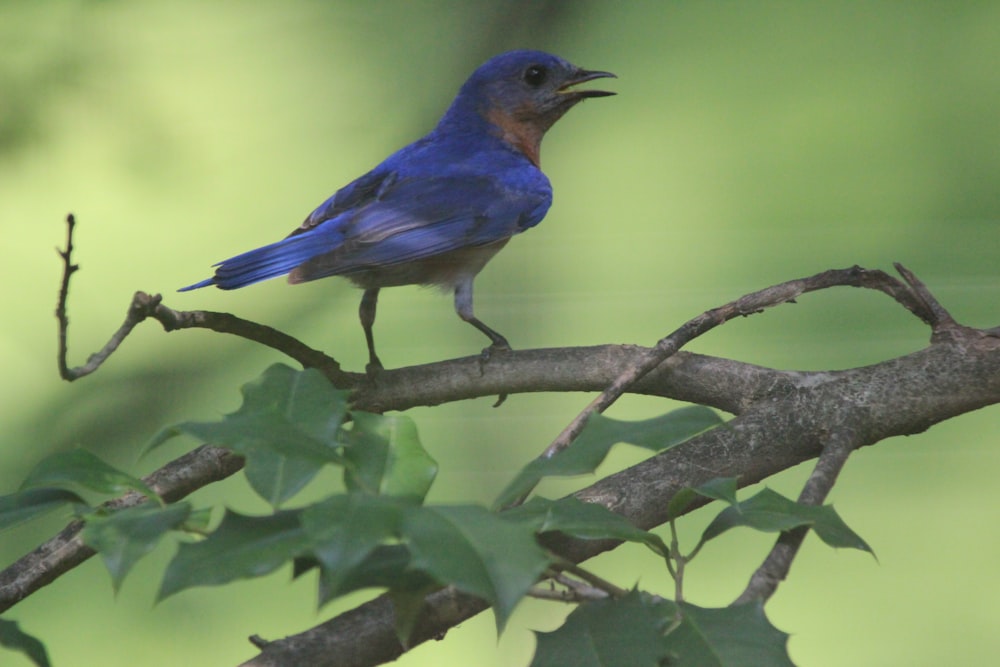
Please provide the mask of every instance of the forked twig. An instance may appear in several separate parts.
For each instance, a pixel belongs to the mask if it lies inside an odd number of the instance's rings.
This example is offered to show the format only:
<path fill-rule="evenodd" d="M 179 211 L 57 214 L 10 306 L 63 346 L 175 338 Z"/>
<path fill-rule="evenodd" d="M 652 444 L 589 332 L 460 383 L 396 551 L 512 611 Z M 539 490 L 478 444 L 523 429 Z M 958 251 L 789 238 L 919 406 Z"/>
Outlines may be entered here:
<path fill-rule="evenodd" d="M 658 366 L 692 340 L 721 324 L 740 316 L 748 316 L 787 302 L 794 302 L 797 297 L 805 293 L 836 286 L 853 286 L 878 290 L 890 296 L 926 323 L 937 326 L 939 315 L 930 305 L 897 279 L 879 270 L 869 270 L 855 266 L 850 268 L 829 270 L 810 277 L 793 280 L 749 294 L 729 303 L 705 312 L 689 321 L 661 340 L 637 363 L 624 372 L 565 427 L 546 449 L 540 458 L 550 458 L 567 447 L 580 432 L 591 414 L 604 412 L 636 382 Z"/>
<path fill-rule="evenodd" d="M 320 351 L 309 347 L 294 338 L 275 329 L 228 314 L 210 311 L 177 311 L 164 306 L 160 294 L 151 295 L 141 291 L 134 294 L 124 321 L 100 350 L 89 356 L 85 364 L 72 368 L 68 367 L 68 325 L 67 306 L 70 278 L 79 268 L 72 260 L 75 219 L 71 213 L 67 218 L 67 237 L 65 250 L 57 250 L 63 261 L 63 273 L 56 313 L 59 324 L 59 348 L 58 359 L 60 375 L 64 380 L 73 381 L 93 373 L 114 353 L 135 327 L 148 318 L 158 320 L 166 332 L 196 327 L 235 335 L 261 344 L 283 353 L 308 368 L 316 368 L 325 374 L 335 386 L 344 387 L 350 384 L 348 375 L 341 371 L 337 361 Z"/>

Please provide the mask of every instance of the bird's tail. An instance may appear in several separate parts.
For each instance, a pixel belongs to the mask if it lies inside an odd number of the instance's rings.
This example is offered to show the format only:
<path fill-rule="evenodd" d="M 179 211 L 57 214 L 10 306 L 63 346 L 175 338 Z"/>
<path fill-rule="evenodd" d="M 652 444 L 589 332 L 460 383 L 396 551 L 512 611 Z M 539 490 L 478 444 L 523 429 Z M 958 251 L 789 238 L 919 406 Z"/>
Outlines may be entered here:
<path fill-rule="evenodd" d="M 304 262 L 316 256 L 333 250 L 341 244 L 344 238 L 339 234 L 318 234 L 314 232 L 295 235 L 274 243 L 233 257 L 217 264 L 214 276 L 178 290 L 183 292 L 214 285 L 225 290 L 237 289 L 258 282 L 286 274 Z"/>

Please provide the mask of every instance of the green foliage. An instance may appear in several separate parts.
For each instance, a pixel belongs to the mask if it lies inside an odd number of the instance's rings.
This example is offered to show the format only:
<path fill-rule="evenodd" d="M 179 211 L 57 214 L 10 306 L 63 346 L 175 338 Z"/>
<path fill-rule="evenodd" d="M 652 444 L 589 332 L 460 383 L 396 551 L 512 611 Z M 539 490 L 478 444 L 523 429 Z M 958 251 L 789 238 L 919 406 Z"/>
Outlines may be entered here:
<path fill-rule="evenodd" d="M 38 667 L 49 667 L 50 664 L 45 646 L 36 638 L 22 631 L 16 621 L 0 619 L 0 646 L 23 653 Z"/>
<path fill-rule="evenodd" d="M 568 616 L 563 626 L 551 633 L 537 632 L 537 649 L 530 667 L 560 667 L 567 665 L 590 667 L 657 667 L 664 664 L 678 667 L 792 667 L 786 647 L 788 637 L 769 622 L 759 602 L 717 609 L 704 609 L 688 603 L 657 599 L 634 590 L 620 598 L 608 598 L 581 605 Z"/>
<path fill-rule="evenodd" d="M 75 504 L 84 505 L 85 501 L 77 494 L 67 490 L 51 488 L 42 488 L 38 489 L 29 489 L 0 497 L 0 530 L 8 528 L 68 504 Z"/>
<path fill-rule="evenodd" d="M 299 511 L 280 511 L 268 516 L 247 516 L 228 510 L 219 526 L 205 541 L 181 544 L 176 556 L 167 567 L 158 596 L 161 599 L 189 587 L 225 584 L 235 580 L 266 575 L 302 553 L 307 544 L 307 539 L 299 521 Z"/>
<path fill-rule="evenodd" d="M 356 411 L 352 413 L 353 425 L 347 436 L 348 446 L 343 454 L 347 463 L 344 469 L 345 484 L 349 490 L 373 494 L 381 494 L 393 496 L 409 496 L 422 501 L 437 474 L 437 464 L 420 444 L 415 425 L 409 418 L 401 416 L 385 416 Z"/>
<path fill-rule="evenodd" d="M 572 566 L 555 580 L 566 588 L 565 599 L 580 603 L 559 630 L 538 634 L 538 649 L 531 665 L 661 665 L 791 665 L 784 646 L 788 637 L 769 624 L 759 604 L 704 610 L 680 599 L 685 566 L 705 543 L 740 525 L 769 533 L 808 525 L 829 545 L 872 551 L 829 507 L 805 506 L 766 489 L 744 501 L 737 501 L 735 479 L 717 479 L 677 493 L 666 508 L 672 535 L 670 544 L 602 506 L 570 497 L 554 500 L 539 497 L 500 513 L 475 505 L 424 505 L 438 466 L 423 447 L 410 418 L 350 411 L 345 393 L 335 390 L 319 372 L 276 365 L 243 388 L 243 405 L 217 422 L 186 422 L 160 431 L 151 447 L 183 433 L 229 448 L 245 456 L 247 483 L 274 508 L 270 514 L 250 516 L 226 509 L 216 529 L 208 531 L 209 510 L 195 510 L 188 501 L 164 505 L 144 483 L 80 449 L 44 459 L 29 475 L 19 492 L 0 499 L 0 527 L 9 526 L 68 503 L 86 520 L 81 539 L 101 555 L 116 592 L 134 565 L 169 535 L 184 536 L 161 581 L 159 600 L 195 586 L 216 586 L 265 575 L 293 562 L 296 575 L 317 568 L 319 604 L 362 588 L 387 588 L 396 608 L 397 633 L 404 645 L 420 614 L 422 597 L 439 586 L 451 586 L 485 600 L 492 607 L 500 633 L 517 604 L 548 574 L 568 565 L 538 544 L 538 534 L 558 532 L 577 539 L 619 540 L 643 545 L 663 559 L 676 583 L 676 603 L 635 590 L 625 596 L 620 588 Z M 580 436 L 554 458 L 529 463 L 500 496 L 501 507 L 526 494 L 544 477 L 592 473 L 616 442 L 627 442 L 656 452 L 721 422 L 713 411 L 695 406 L 633 424 L 594 415 Z M 680 553 L 674 522 L 699 497 L 726 503 L 689 555 Z M 327 465 L 342 469 L 346 491 L 291 509 L 283 507 Z M 151 500 L 129 509 L 90 508 L 72 488 L 105 494 L 136 490 Z M 12 625 L 4 625 L 14 648 L 28 652 L 37 648 Z"/>
<path fill-rule="evenodd" d="M 665 635 L 667 617 L 661 605 L 653 602 L 645 595 L 634 590 L 621 599 L 608 598 L 581 605 L 568 616 L 563 626 L 553 632 L 536 632 L 537 648 L 530 667 L 562 667 L 569 665 L 584 667 L 658 667 L 669 655 Z"/>
<path fill-rule="evenodd" d="M 780 532 L 803 526 L 809 526 L 824 542 L 833 547 L 858 549 L 874 554 L 870 546 L 844 523 L 832 506 L 817 506 L 798 503 L 790 500 L 766 488 L 743 502 L 732 504 L 715 517 L 703 533 L 702 542 L 712 539 L 733 527 L 744 526 L 765 532 Z"/>
<path fill-rule="evenodd" d="M 696 487 L 687 487 L 680 490 L 672 497 L 667 506 L 667 513 L 669 518 L 673 519 L 683 514 L 697 496 L 701 496 L 713 500 L 720 500 L 736 506 L 737 479 L 731 478 L 716 478 Z"/>
<path fill-rule="evenodd" d="M 667 555 L 668 549 L 660 537 L 653 533 L 639 529 L 624 518 L 601 505 L 583 502 L 572 495 L 558 500 L 551 500 L 539 497 L 535 497 L 525 504 L 507 511 L 504 516 L 531 522 L 538 533 L 557 531 L 573 537 L 584 539 L 613 539 L 644 544 L 660 555 Z"/>
<path fill-rule="evenodd" d="M 192 509 L 189 503 L 176 503 L 164 507 L 150 504 L 146 504 L 109 513 L 96 513 L 88 516 L 81 536 L 84 542 L 99 553 L 111 577 L 114 590 L 118 590 L 125 577 L 136 562 L 156 547 L 162 537 L 169 531 L 179 529 L 190 516 Z"/>
<path fill-rule="evenodd" d="M 756 602 L 715 609 L 705 609 L 684 602 L 676 603 L 665 602 L 663 606 L 675 608 L 674 623 L 666 638 L 671 657 L 670 665 L 680 667 L 792 667 L 786 648 L 788 635 L 775 628 L 766 617 L 761 602 Z"/>
<path fill-rule="evenodd" d="M 591 415 L 584 430 L 574 441 L 571 446 L 548 458 L 537 459 L 524 468 L 519 474 L 503 491 L 495 503 L 495 507 L 506 507 L 528 494 L 543 477 L 580 475 L 594 472 L 606 457 L 611 447 L 621 441 L 657 452 L 670 448 L 709 428 L 723 423 L 714 411 L 701 406 L 690 406 L 644 421 L 628 422 L 612 419 L 597 413 Z"/>
<path fill-rule="evenodd" d="M 243 403 L 237 411 L 228 415 L 220 422 L 186 422 L 162 430 L 149 445 L 150 450 L 177 435 L 185 434 L 238 452 L 246 458 L 246 476 L 252 488 L 263 498 L 276 507 L 292 497 L 310 481 L 324 465 L 342 463 L 340 429 L 347 412 L 346 393 L 335 389 L 317 370 L 298 371 L 279 363 L 268 368 L 260 378 L 242 387 Z"/>
<path fill-rule="evenodd" d="M 414 558 L 412 566 L 427 572 L 441 583 L 448 583 L 486 600 L 493 606 L 498 631 L 502 630 L 515 605 L 528 591 L 549 564 L 549 558 L 537 543 L 531 525 L 507 520 L 479 506 L 457 506 L 453 507 L 425 507 L 406 516 L 404 531 L 409 539 Z"/>
<path fill-rule="evenodd" d="M 106 495 L 120 494 L 126 491 L 133 490 L 150 498 L 158 499 L 155 493 L 141 480 L 121 471 L 106 463 L 93 454 L 83 449 L 76 449 L 66 452 L 56 453 L 44 459 L 33 468 L 21 485 L 21 490 L 45 488 L 82 489 Z"/>

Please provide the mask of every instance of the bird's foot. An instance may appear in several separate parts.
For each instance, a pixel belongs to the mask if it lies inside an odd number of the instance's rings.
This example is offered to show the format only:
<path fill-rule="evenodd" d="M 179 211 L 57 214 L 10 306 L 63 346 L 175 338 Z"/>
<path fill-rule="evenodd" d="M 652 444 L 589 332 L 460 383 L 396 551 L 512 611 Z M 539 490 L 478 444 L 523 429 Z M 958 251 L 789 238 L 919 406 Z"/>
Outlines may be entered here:
<path fill-rule="evenodd" d="M 369 380 L 373 380 L 385 369 L 378 357 L 373 356 L 365 368 L 366 374 Z"/>
<path fill-rule="evenodd" d="M 502 355 L 513 350 L 505 340 L 501 342 L 494 343 L 483 349 L 479 357 L 479 361 L 481 373 L 484 371 L 485 365 L 487 363 L 496 355 Z"/>
<path fill-rule="evenodd" d="M 485 367 L 488 362 L 496 356 L 501 356 L 513 350 L 505 340 L 494 343 L 483 349 L 479 357 L 479 363 L 480 375 L 485 375 Z M 503 404 L 506 400 L 508 395 L 504 393 L 498 396 L 497 400 L 492 407 L 496 408 Z"/>

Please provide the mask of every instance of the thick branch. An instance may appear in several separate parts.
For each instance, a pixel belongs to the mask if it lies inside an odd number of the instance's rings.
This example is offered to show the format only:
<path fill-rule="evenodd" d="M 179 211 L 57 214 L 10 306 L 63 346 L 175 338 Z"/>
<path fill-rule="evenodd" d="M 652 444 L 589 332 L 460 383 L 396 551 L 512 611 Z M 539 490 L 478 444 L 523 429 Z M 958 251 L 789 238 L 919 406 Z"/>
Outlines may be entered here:
<path fill-rule="evenodd" d="M 0 572 L 0 612 L 4 611 L 94 555 L 94 551 L 83 544 L 79 536 L 83 522 L 78 520 L 72 522 L 55 536 Z M 173 502 L 208 484 L 226 478 L 242 468 L 244 460 L 228 450 L 204 445 L 182 456 L 143 479 L 147 484 L 167 502 Z M 119 509 L 139 505 L 147 499 L 134 491 L 105 504 L 110 508 Z"/>
<path fill-rule="evenodd" d="M 1000 340 L 967 330 L 963 334 L 915 353 L 876 365 L 847 371 L 819 373 L 787 373 L 784 382 L 776 384 L 767 399 L 756 402 L 725 427 L 718 428 L 619 473 L 603 479 L 577 494 L 584 501 L 602 503 L 644 529 L 664 523 L 667 503 L 677 490 L 723 476 L 738 477 L 741 485 L 748 485 L 819 455 L 831 431 L 852 432 L 852 445 L 865 446 L 892 436 L 920 433 L 935 423 L 1000 401 Z M 266 645 L 258 656 L 245 663 L 243 667 L 287 667 L 291 665 L 354 667 L 378 664 L 398 657 L 404 650 L 394 635 L 391 606 L 385 595 L 305 632 Z M 449 591 L 445 599 L 428 598 L 427 619 L 414 643 L 438 636 L 483 608 L 472 597 Z M 616 546 L 615 542 L 551 539 L 547 546 L 569 560 L 580 562 Z"/>

